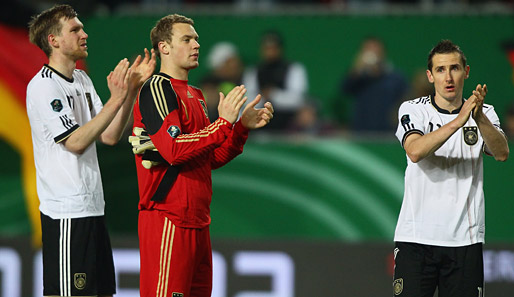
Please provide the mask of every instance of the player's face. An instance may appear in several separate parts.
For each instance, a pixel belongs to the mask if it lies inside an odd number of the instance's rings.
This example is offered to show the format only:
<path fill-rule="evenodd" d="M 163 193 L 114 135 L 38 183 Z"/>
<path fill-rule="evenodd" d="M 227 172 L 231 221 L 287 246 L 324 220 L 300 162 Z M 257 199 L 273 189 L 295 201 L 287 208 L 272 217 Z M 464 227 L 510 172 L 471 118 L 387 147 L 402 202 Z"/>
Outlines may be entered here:
<path fill-rule="evenodd" d="M 435 54 L 432 58 L 433 66 L 431 71 L 427 71 L 427 76 L 429 81 L 434 84 L 434 88 L 436 93 L 436 96 L 451 102 L 462 99 L 463 88 L 465 79 L 468 78 L 469 72 L 469 66 L 462 65 L 460 53 L 449 53 L 447 54 Z"/>
<path fill-rule="evenodd" d="M 198 41 L 199 36 L 192 25 L 184 23 L 178 23 L 173 25 L 173 34 L 171 43 L 170 48 L 170 57 L 176 67 L 183 69 L 188 70 L 196 68 L 199 64 L 198 60 L 199 56 L 199 51 L 200 45 Z"/>
<path fill-rule="evenodd" d="M 82 59 L 84 59 L 88 56 L 87 47 L 87 41 L 88 35 L 85 33 L 83 24 L 81 23 L 79 19 L 75 17 L 71 19 L 65 20 L 63 17 L 60 21 L 62 26 L 61 35 L 55 36 L 59 48 L 54 48 L 54 50 L 58 50 L 64 55 L 75 61 Z"/>

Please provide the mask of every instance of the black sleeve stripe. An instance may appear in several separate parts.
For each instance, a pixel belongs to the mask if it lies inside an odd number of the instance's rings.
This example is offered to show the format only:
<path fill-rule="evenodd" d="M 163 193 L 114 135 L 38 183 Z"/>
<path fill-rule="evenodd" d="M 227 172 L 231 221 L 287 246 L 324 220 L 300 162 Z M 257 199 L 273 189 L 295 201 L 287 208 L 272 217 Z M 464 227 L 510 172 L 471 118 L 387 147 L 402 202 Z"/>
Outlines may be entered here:
<path fill-rule="evenodd" d="M 62 115 L 64 116 L 60 116 L 59 118 L 61 121 L 63 125 L 66 129 L 70 129 L 73 125 L 73 122 L 69 119 L 67 115 Z"/>
<path fill-rule="evenodd" d="M 58 136 L 54 138 L 55 143 L 59 143 L 65 139 L 67 138 L 80 127 L 77 123 L 76 125 L 75 125 L 63 133 Z"/>
<path fill-rule="evenodd" d="M 142 122 L 145 124 L 147 132 L 151 135 L 155 134 L 161 127 L 163 122 L 167 115 L 178 108 L 177 95 L 173 90 L 169 79 L 159 75 L 155 75 L 145 83 L 140 91 L 139 102 L 139 107 L 142 118 Z"/>
<path fill-rule="evenodd" d="M 402 148 L 404 145 L 404 143 L 407 137 L 412 134 L 418 134 L 423 135 L 425 134 L 421 131 L 416 129 L 412 129 L 414 130 L 411 130 L 404 134 L 403 138 L 402 139 Z"/>
<path fill-rule="evenodd" d="M 403 127 L 405 131 L 407 131 L 415 129 L 414 124 L 410 123 L 406 123 L 408 124 L 402 124 L 402 128 Z"/>

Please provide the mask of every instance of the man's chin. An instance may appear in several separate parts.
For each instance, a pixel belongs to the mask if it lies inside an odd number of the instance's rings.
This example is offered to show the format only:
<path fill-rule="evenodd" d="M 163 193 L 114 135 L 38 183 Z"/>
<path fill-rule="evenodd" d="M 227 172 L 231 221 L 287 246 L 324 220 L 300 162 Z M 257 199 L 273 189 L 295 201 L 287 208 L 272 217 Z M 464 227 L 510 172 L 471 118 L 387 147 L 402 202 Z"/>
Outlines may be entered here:
<path fill-rule="evenodd" d="M 76 54 L 76 60 L 82 60 L 87 58 L 88 57 L 88 53 L 87 51 L 83 51 Z"/>
<path fill-rule="evenodd" d="M 199 65 L 199 64 L 197 61 L 196 63 L 192 63 L 188 68 L 188 70 L 194 69 L 198 67 Z"/>

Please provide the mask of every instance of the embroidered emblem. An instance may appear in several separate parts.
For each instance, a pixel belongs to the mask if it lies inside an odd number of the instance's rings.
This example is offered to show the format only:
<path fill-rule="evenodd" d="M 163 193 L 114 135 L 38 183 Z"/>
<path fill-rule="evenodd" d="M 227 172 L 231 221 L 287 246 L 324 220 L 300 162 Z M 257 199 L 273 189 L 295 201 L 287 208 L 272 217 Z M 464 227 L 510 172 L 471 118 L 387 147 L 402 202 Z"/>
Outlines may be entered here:
<path fill-rule="evenodd" d="M 53 111 L 58 112 L 60 112 L 63 108 L 63 107 L 62 103 L 60 99 L 55 99 L 50 103 L 53 110 Z"/>
<path fill-rule="evenodd" d="M 172 295 L 172 297 L 183 297 L 183 293 L 181 293 L 173 292 Z"/>
<path fill-rule="evenodd" d="M 85 94 L 87 101 L 90 112 L 91 111 L 93 110 L 93 106 L 91 97 L 91 93 L 86 92 Z"/>
<path fill-rule="evenodd" d="M 193 98 L 193 96 L 189 91 L 188 89 L 187 94 L 188 98 Z"/>
<path fill-rule="evenodd" d="M 401 278 L 394 280 L 393 285 L 393 289 L 395 297 L 396 296 L 401 294 L 403 290 L 403 279 Z"/>
<path fill-rule="evenodd" d="M 170 126 L 167 130 L 168 134 L 173 138 L 174 138 L 178 137 L 181 133 L 181 132 L 178 126 Z"/>
<path fill-rule="evenodd" d="M 74 283 L 75 287 L 79 290 L 83 290 L 85 288 L 86 284 L 86 273 L 75 273 L 74 276 Z"/>
<path fill-rule="evenodd" d="M 475 125 L 475 127 L 463 127 L 463 135 L 465 143 L 471 146 L 476 144 L 478 140 L 478 129 Z"/>

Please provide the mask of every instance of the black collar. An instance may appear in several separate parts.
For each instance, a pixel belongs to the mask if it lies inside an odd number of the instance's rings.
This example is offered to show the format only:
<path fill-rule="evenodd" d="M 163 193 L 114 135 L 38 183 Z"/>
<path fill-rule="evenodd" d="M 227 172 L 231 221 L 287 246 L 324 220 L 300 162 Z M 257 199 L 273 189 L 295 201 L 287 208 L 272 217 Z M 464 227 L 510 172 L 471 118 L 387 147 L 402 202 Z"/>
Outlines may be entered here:
<path fill-rule="evenodd" d="M 169 75 L 163 72 L 160 72 L 156 75 L 162 76 L 168 79 L 172 79 L 173 78 Z"/>
<path fill-rule="evenodd" d="M 459 108 L 458 108 L 452 111 L 451 112 L 445 109 L 440 108 L 436 103 L 435 99 L 435 95 L 434 93 L 431 97 L 431 102 L 434 107 L 439 113 L 448 114 L 458 114 L 460 111 L 465 100 L 464 98 L 462 104 Z"/>
<path fill-rule="evenodd" d="M 71 78 L 69 78 L 64 75 L 52 67 L 47 64 L 44 64 L 44 66 L 48 68 L 55 73 L 68 82 L 73 83 L 74 81 L 73 77 Z"/>

